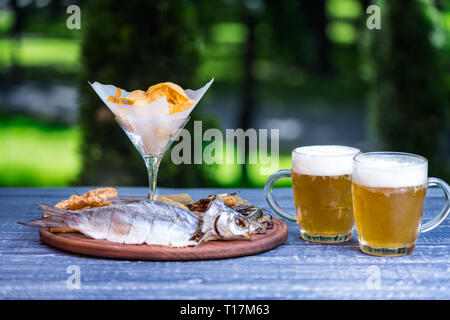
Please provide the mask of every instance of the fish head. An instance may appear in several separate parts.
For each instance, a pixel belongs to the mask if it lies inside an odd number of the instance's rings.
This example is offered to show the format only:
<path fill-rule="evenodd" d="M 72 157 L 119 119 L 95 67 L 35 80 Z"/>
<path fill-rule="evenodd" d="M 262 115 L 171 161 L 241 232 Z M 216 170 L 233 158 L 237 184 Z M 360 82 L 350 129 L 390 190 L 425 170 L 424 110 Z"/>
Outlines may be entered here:
<path fill-rule="evenodd" d="M 229 207 L 221 200 L 217 198 L 211 204 L 208 210 L 204 215 L 204 219 L 202 229 L 204 233 L 208 232 L 213 235 L 217 239 L 229 240 L 246 239 L 251 239 L 251 234 L 262 233 L 263 226 L 254 219 L 249 219 Z"/>

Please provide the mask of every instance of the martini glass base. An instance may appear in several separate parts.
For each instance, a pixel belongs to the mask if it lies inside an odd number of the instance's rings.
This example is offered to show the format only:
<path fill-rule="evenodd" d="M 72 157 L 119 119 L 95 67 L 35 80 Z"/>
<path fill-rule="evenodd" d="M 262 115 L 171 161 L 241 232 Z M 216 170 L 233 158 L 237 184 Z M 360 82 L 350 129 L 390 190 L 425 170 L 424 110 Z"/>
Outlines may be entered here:
<path fill-rule="evenodd" d="M 149 193 L 147 197 L 148 199 L 152 200 L 156 200 L 157 196 L 156 192 L 157 178 L 159 166 L 162 158 L 162 156 L 155 157 L 151 156 L 143 156 L 147 170 L 148 174 L 149 184 Z"/>

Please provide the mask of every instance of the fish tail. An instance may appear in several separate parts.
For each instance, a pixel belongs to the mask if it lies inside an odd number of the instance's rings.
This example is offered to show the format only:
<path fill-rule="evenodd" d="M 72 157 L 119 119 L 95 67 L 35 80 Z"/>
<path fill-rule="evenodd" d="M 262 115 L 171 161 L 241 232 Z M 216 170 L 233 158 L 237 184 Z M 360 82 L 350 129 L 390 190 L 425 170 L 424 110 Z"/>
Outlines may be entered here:
<path fill-rule="evenodd" d="M 37 204 L 46 214 L 45 218 L 33 220 L 25 222 L 17 222 L 23 225 L 36 227 L 59 228 L 68 228 L 64 220 L 69 211 L 62 209 L 43 204 Z"/>
<path fill-rule="evenodd" d="M 36 227 L 55 228 L 67 228 L 66 224 L 64 222 L 60 222 L 51 220 L 51 218 L 41 218 L 43 219 L 38 219 L 25 222 L 18 222 L 18 223 L 23 225 Z"/>

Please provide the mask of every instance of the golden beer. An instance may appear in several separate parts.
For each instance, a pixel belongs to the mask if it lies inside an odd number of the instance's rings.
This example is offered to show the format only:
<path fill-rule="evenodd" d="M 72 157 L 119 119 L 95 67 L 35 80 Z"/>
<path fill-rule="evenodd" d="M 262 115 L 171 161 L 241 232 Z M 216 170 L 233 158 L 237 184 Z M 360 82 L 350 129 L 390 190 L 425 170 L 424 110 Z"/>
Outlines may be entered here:
<path fill-rule="evenodd" d="M 267 202 L 274 212 L 288 220 L 295 221 L 299 224 L 301 237 L 305 240 L 315 242 L 333 243 L 351 240 L 354 221 L 352 211 L 351 180 L 353 157 L 361 152 L 360 150 L 352 147 L 334 145 L 303 146 L 292 151 L 292 170 L 281 170 L 270 176 L 265 185 L 265 194 Z M 281 178 L 291 178 L 293 182 L 293 195 L 296 213 L 292 214 L 280 207 L 273 197 L 272 190 L 274 183 Z"/>
<path fill-rule="evenodd" d="M 330 237 L 348 236 L 350 239 L 354 222 L 352 207 L 351 182 L 351 175 L 347 174 L 334 176 L 324 176 L 301 174 L 294 172 L 291 173 L 293 183 L 293 193 L 296 210 L 296 217 L 301 229 L 302 237 L 306 238 L 311 241 L 327 242 L 325 238 Z"/>
<path fill-rule="evenodd" d="M 412 252 L 417 238 L 421 230 L 425 232 L 439 224 L 433 221 L 421 227 L 424 200 L 426 193 L 426 189 L 429 184 L 444 187 L 445 183 L 438 178 L 427 178 L 428 163 L 425 158 L 411 154 L 395 152 L 369 152 L 354 157 L 352 176 L 353 211 L 361 250 L 366 253 L 374 255 L 389 256 L 404 255 Z"/>
<path fill-rule="evenodd" d="M 352 189 L 354 209 L 354 214 L 359 235 L 360 244 L 364 247 L 392 249 L 406 248 L 406 254 L 413 250 L 419 231 L 419 227 L 422 219 L 423 205 L 426 192 L 426 186 L 424 185 L 401 187 L 394 188 L 390 187 L 370 187 L 352 183 Z"/>
<path fill-rule="evenodd" d="M 271 208 L 282 217 L 295 222 L 299 223 L 301 237 L 307 241 L 328 243 L 343 242 L 351 239 L 354 222 L 352 211 L 351 182 L 352 165 L 353 157 L 361 151 L 352 147 L 333 145 L 303 146 L 292 151 L 292 170 L 281 170 L 269 177 L 265 186 L 266 200 Z M 289 213 L 280 207 L 273 198 L 271 191 L 276 179 L 290 177 L 293 182 L 293 197 L 296 210 L 295 214 Z"/>

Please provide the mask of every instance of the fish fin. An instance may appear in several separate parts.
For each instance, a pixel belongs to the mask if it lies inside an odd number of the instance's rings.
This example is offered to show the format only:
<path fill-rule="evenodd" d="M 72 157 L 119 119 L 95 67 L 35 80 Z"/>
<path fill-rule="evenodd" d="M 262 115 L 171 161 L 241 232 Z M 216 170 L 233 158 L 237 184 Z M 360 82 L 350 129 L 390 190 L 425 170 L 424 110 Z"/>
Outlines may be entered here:
<path fill-rule="evenodd" d="M 144 200 L 146 198 L 128 197 L 111 197 L 113 198 L 108 198 L 105 200 L 110 201 L 115 204 L 124 203 L 126 203 L 140 201 Z"/>
<path fill-rule="evenodd" d="M 58 208 L 44 204 L 37 204 L 37 206 L 47 213 L 48 213 L 52 216 L 55 216 L 63 218 L 67 215 L 68 212 L 72 212 L 71 211 L 63 209 Z"/>
<path fill-rule="evenodd" d="M 216 238 L 214 237 L 209 237 L 215 233 L 211 230 L 208 231 L 207 231 L 197 243 L 194 247 L 195 248 L 196 248 L 202 243 L 209 240 L 210 239 Z"/>
<path fill-rule="evenodd" d="M 52 228 L 50 227 L 59 228 L 68 228 L 64 221 L 67 214 L 72 211 L 62 209 L 43 204 L 37 204 L 38 207 L 48 214 L 48 217 L 43 218 L 29 221 L 25 222 L 17 222 L 20 224 L 29 226 L 40 227 L 45 227 Z"/>

